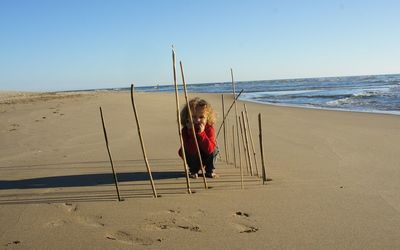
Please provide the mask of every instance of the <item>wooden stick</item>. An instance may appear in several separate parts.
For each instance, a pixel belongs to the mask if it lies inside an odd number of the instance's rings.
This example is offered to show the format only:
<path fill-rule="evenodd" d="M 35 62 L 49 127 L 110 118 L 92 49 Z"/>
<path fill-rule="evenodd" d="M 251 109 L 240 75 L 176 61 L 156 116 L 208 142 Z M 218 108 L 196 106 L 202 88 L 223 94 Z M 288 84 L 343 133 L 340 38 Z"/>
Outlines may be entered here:
<path fill-rule="evenodd" d="M 103 129 L 105 141 L 106 146 L 110 162 L 113 174 L 113 177 L 116 189 L 118 200 L 118 201 L 122 201 L 125 200 L 121 198 L 119 190 L 118 181 L 117 176 L 115 172 L 113 162 L 110 151 L 108 141 L 106 129 L 104 120 L 102 110 L 101 106 L 100 108 L 99 106 L 101 118 Z"/>
<path fill-rule="evenodd" d="M 190 187 L 189 175 L 188 170 L 186 159 L 185 149 L 182 134 L 181 121 L 179 107 L 178 87 L 177 83 L 176 70 L 176 62 L 175 51 L 173 47 L 172 46 L 172 50 L 173 70 L 174 84 L 175 88 L 176 108 L 177 119 L 178 127 L 178 133 L 179 135 L 182 152 L 183 167 L 184 167 L 185 174 L 188 194 L 192 194 Z"/>
<path fill-rule="evenodd" d="M 250 137 L 251 144 L 252 148 L 253 155 L 254 157 L 255 167 L 257 175 L 258 176 L 260 176 L 259 173 L 257 161 L 256 154 L 255 150 L 254 143 L 253 139 L 250 125 L 248 117 L 248 114 L 246 104 L 244 104 L 245 115 L 246 117 L 247 125 Z"/>
<path fill-rule="evenodd" d="M 135 85 L 131 84 L 131 98 L 132 106 L 134 113 L 136 121 L 138 134 L 139 136 L 141 146 L 144 160 L 146 165 L 147 170 L 150 178 L 150 182 L 152 187 L 154 199 L 158 197 L 152 175 L 151 169 L 147 158 L 144 144 L 141 132 L 139 120 L 138 116 L 134 99 L 134 86 Z"/>
<path fill-rule="evenodd" d="M 219 135 L 222 127 L 226 120 L 231 110 L 234 105 L 236 100 L 238 100 L 238 99 L 242 93 L 243 92 L 243 88 L 236 97 L 230 106 L 228 110 L 223 118 L 223 120 L 217 132 L 217 134 L 216 138 L 218 138 Z"/>
<path fill-rule="evenodd" d="M 233 123 L 232 128 L 232 136 L 233 142 L 232 146 L 233 146 L 234 163 L 236 168 L 237 168 L 236 163 L 235 146 L 235 126 Z M 240 171 L 240 175 L 241 185 L 241 189 L 244 189 L 243 174 L 243 170 L 241 166 Z"/>
<path fill-rule="evenodd" d="M 243 148 L 245 156 L 245 161 L 246 165 L 247 173 L 249 173 L 249 166 L 247 156 L 246 150 L 247 152 L 244 136 L 243 130 L 243 126 L 240 115 L 238 118 L 239 122 L 240 129 L 242 141 Z"/>
<path fill-rule="evenodd" d="M 227 160 L 228 165 L 230 162 L 230 141 L 228 136 L 226 139 L 226 146 Z M 229 132 L 229 127 L 230 123 L 229 125 L 228 120 L 225 121 L 226 130 L 226 134 L 230 133 Z"/>
<path fill-rule="evenodd" d="M 265 184 L 266 183 L 268 179 L 265 166 L 263 149 L 263 145 L 262 128 L 261 113 L 258 114 L 259 132 L 259 136 L 260 150 L 261 156 L 262 168 L 263 184 Z"/>
<path fill-rule="evenodd" d="M 199 147 L 196 135 L 195 127 L 194 126 L 193 119 L 192 115 L 189 101 L 187 91 L 182 62 L 180 60 L 180 65 L 182 78 L 184 91 L 186 103 L 188 108 L 189 118 L 192 130 L 193 136 L 195 143 L 199 159 L 200 168 L 202 173 L 204 185 L 205 189 L 208 189 L 207 181 L 206 180 L 204 168 L 203 164 Z"/>
<path fill-rule="evenodd" d="M 235 168 L 237 168 L 236 160 L 235 145 L 235 126 L 233 123 L 232 128 L 232 136 L 233 142 L 232 146 L 233 150 L 234 164 Z"/>
<path fill-rule="evenodd" d="M 238 114 L 236 101 L 235 84 L 233 75 L 233 71 L 234 70 L 230 69 L 231 73 L 232 84 L 233 92 L 233 97 L 234 101 L 233 101 L 235 108 L 235 118 L 236 122 L 237 136 L 238 147 L 239 163 L 240 167 L 242 167 L 242 162 L 240 146 L 239 131 L 239 127 Z"/>
<path fill-rule="evenodd" d="M 252 162 L 251 161 L 250 151 L 247 133 L 247 124 L 246 126 L 244 111 L 241 112 L 242 118 L 243 126 L 245 141 L 246 149 L 248 160 L 250 171 L 251 176 L 253 176 Z"/>
<path fill-rule="evenodd" d="M 225 121 L 223 124 L 223 136 L 225 156 L 226 161 L 228 164 L 228 156 L 226 135 L 226 130 Z M 224 100 L 224 96 L 222 93 L 221 97 L 222 103 L 222 112 L 224 118 L 225 116 L 225 107 Z"/>

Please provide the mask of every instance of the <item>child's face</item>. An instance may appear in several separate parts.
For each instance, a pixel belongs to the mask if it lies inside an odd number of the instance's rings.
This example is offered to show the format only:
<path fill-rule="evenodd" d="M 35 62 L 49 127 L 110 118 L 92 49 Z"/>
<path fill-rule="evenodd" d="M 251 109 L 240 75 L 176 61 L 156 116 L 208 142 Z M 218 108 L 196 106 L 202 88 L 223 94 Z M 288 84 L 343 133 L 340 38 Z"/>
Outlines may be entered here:
<path fill-rule="evenodd" d="M 198 132 L 202 132 L 204 129 L 207 122 L 207 113 L 205 110 L 205 108 L 198 108 L 193 112 L 192 116 L 195 129 Z"/>

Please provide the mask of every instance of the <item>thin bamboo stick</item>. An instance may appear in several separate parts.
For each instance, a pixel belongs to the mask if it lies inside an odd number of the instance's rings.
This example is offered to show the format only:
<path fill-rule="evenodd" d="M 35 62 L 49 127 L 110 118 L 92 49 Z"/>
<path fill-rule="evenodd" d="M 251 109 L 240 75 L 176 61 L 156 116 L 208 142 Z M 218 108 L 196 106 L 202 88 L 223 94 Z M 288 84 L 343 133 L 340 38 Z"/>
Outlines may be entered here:
<path fill-rule="evenodd" d="M 236 152 L 235 145 L 235 126 L 233 123 L 232 128 L 232 139 L 233 141 L 232 146 L 233 154 L 234 162 L 233 162 L 236 169 L 237 167 L 236 159 L 236 155 L 235 150 Z"/>
<path fill-rule="evenodd" d="M 183 66 L 181 61 L 180 60 L 180 65 L 182 78 L 184 91 L 186 103 L 188 108 L 189 118 L 191 126 L 194 139 L 196 147 L 198 153 L 200 168 L 202 173 L 204 185 L 205 189 L 208 189 L 207 181 L 206 180 L 204 168 L 203 164 L 199 147 L 194 126 L 193 119 L 189 102 L 186 85 L 184 74 Z"/>
<path fill-rule="evenodd" d="M 245 139 L 246 149 L 250 171 L 251 176 L 253 176 L 253 172 L 251 158 L 249 145 L 248 138 L 247 133 L 248 135 L 247 129 L 248 131 L 247 126 L 245 121 L 245 117 L 244 112 L 243 110 L 241 113 L 243 125 L 244 135 Z"/>
<path fill-rule="evenodd" d="M 226 120 L 231 110 L 234 105 L 236 100 L 238 100 L 238 99 L 242 93 L 243 92 L 243 88 L 239 93 L 234 99 L 234 100 L 230 106 L 228 110 L 223 118 L 223 120 L 218 130 L 217 129 L 217 133 L 216 137 L 217 139 L 221 131 L 222 127 Z"/>
<path fill-rule="evenodd" d="M 255 167 L 257 176 L 260 176 L 259 173 L 257 160 L 256 155 L 254 144 L 254 143 L 252 135 L 250 123 L 248 118 L 248 114 L 246 104 L 244 104 L 245 115 L 246 117 L 247 125 L 250 137 L 250 138 L 252 149 L 253 154 L 254 158 Z"/>
<path fill-rule="evenodd" d="M 243 126 L 240 115 L 238 118 L 239 122 L 240 130 L 241 134 L 242 142 L 245 158 L 245 160 L 247 172 L 249 175 L 249 166 L 248 162 L 247 153 L 246 153 L 247 151 L 244 137 Z"/>
<path fill-rule="evenodd" d="M 139 120 L 138 116 L 134 99 L 134 86 L 135 85 L 131 84 L 131 98 L 132 106 L 134 113 L 137 126 L 137 129 L 139 137 L 142 150 L 143 156 L 146 166 L 149 176 L 151 185 L 152 187 L 154 199 L 158 197 L 153 179 L 151 170 L 147 157 L 145 147 L 143 140 L 143 138 L 141 132 Z"/>
<path fill-rule="evenodd" d="M 226 130 L 225 121 L 223 124 L 223 139 L 224 143 L 225 159 L 228 164 L 228 156 L 226 135 Z M 224 118 L 225 116 L 225 107 L 224 100 L 224 96 L 222 93 L 221 97 L 222 103 L 222 112 Z"/>
<path fill-rule="evenodd" d="M 238 167 L 236 166 L 236 162 L 235 145 L 235 126 L 233 123 L 232 128 L 232 136 L 233 142 L 232 147 L 233 145 L 233 151 L 235 167 Z M 240 173 L 241 185 L 241 189 L 244 189 L 243 174 L 243 170 L 244 169 L 240 168 Z"/>
<path fill-rule="evenodd" d="M 182 152 L 183 167 L 184 167 L 185 174 L 188 194 L 189 194 L 193 193 L 191 191 L 189 177 L 188 169 L 186 159 L 185 149 L 182 134 L 181 121 L 179 107 L 178 87 L 177 83 L 176 70 L 176 62 L 175 51 L 173 47 L 172 46 L 172 50 L 173 70 L 173 74 L 175 90 L 176 105 L 176 109 L 178 128 L 178 133 L 179 135 Z"/>
<path fill-rule="evenodd" d="M 227 136 L 226 141 L 226 145 L 227 159 L 227 163 L 231 163 L 230 160 L 231 160 L 230 157 L 231 157 L 230 152 L 230 140 L 228 136 Z M 229 127 L 230 123 L 229 125 L 228 120 L 225 121 L 226 130 L 226 134 L 228 135 L 229 131 Z"/>
<path fill-rule="evenodd" d="M 120 195 L 119 189 L 117 176 L 114 169 L 113 161 L 111 155 L 111 153 L 109 147 L 107 135 L 105 124 L 103 116 L 102 108 L 100 107 L 99 106 L 101 118 L 104 135 L 105 141 L 106 146 L 110 162 L 113 174 L 113 177 L 116 189 L 118 200 L 118 201 L 122 201 L 124 200 Z"/>
<path fill-rule="evenodd" d="M 259 133 L 260 153 L 261 155 L 262 168 L 263 184 L 265 184 L 266 183 L 268 179 L 265 165 L 264 158 L 263 145 L 262 128 L 262 122 L 261 113 L 258 114 Z"/>
<path fill-rule="evenodd" d="M 239 162 L 240 168 L 242 165 L 242 160 L 240 147 L 239 132 L 239 127 L 237 106 L 236 101 L 235 84 L 233 75 L 233 71 L 231 67 L 230 71 L 231 71 L 232 86 L 233 90 L 233 95 L 234 103 L 233 101 L 235 108 L 235 117 L 236 123 L 237 135 L 238 141 L 237 139 L 238 144 L 238 148 Z"/>

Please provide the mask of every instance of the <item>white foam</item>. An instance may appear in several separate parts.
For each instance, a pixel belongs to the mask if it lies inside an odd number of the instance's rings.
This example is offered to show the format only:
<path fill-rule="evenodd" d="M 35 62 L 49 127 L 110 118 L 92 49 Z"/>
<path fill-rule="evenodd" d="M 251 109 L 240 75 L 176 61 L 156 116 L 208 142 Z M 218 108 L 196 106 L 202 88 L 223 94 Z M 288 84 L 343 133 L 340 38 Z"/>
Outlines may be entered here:
<path fill-rule="evenodd" d="M 268 105 L 284 107 L 304 108 L 309 109 L 328 110 L 345 112 L 349 112 L 368 113 L 382 114 L 395 115 L 400 115 L 400 111 L 396 111 L 394 110 L 390 111 L 372 110 L 368 110 L 344 109 L 337 108 L 319 107 L 307 105 L 299 105 L 285 104 L 275 103 L 265 102 L 254 100 L 245 99 L 243 98 L 244 101 Z M 242 97 L 238 99 L 242 100 Z"/>

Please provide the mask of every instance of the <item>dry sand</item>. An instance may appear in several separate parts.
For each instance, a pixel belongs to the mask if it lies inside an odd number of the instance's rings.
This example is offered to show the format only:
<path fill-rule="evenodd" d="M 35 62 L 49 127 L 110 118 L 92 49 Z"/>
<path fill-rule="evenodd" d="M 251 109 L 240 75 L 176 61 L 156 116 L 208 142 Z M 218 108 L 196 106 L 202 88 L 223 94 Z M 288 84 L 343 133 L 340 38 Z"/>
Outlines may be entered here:
<path fill-rule="evenodd" d="M 129 93 L 101 93 L 63 93 L 55 94 L 15 93 L 1 93 L 0 103 L 0 249 L 246 249 L 286 248 L 309 249 L 400 249 L 400 116 L 278 107 L 247 103 L 254 138 L 258 149 L 257 114 L 261 112 L 263 119 L 264 143 L 268 175 L 274 180 L 264 186 L 258 177 L 245 175 L 245 190 L 240 189 L 240 170 L 220 159 L 216 170 L 222 175 L 219 179 L 208 179 L 210 190 L 204 190 L 201 178 L 191 182 L 193 194 L 187 194 L 182 162 L 177 155 L 179 145 L 174 94 L 138 93 L 136 99 L 145 144 L 156 187 L 162 198 L 152 198 L 152 192 L 142 155 L 131 105 Z M 118 203 L 105 145 L 98 106 L 103 108 L 114 164 L 119 175 L 121 194 L 126 200 Z M 215 107 L 221 121 L 220 95 L 196 94 L 209 100 Z M 219 142 L 224 160 L 222 137 Z M 233 141 L 229 135 L 229 147 Z M 238 103 L 241 111 L 243 101 Z"/>

